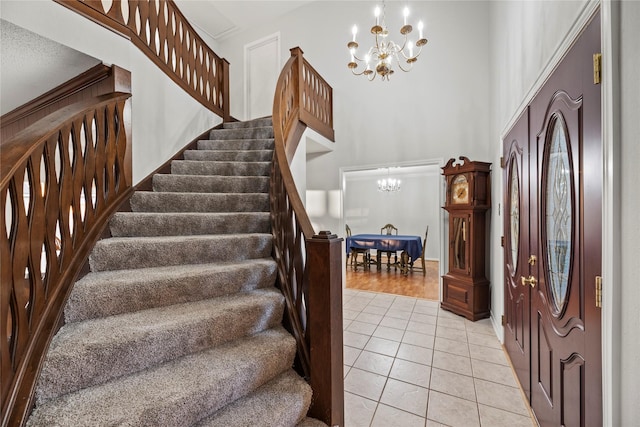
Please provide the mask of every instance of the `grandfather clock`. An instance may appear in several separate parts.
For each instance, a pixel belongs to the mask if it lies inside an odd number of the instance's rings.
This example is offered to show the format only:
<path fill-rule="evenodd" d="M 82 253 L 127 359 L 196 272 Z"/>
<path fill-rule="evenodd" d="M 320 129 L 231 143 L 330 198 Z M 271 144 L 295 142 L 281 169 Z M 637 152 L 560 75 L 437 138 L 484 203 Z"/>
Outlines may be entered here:
<path fill-rule="evenodd" d="M 490 316 L 490 291 L 489 282 L 485 276 L 487 249 L 486 211 L 490 208 L 490 173 L 491 163 L 472 161 L 462 155 L 458 164 L 453 157 L 442 169 L 446 182 L 446 200 L 444 208 L 449 214 L 448 271 L 443 277 L 443 295 L 441 304 L 442 308 L 463 316 L 473 321 Z"/>

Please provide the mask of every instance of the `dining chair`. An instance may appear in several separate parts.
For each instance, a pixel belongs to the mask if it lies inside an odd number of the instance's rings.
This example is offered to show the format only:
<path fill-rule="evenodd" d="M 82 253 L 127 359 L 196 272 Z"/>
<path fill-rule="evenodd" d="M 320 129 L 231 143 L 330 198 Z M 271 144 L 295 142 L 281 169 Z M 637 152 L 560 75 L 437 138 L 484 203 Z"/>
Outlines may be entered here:
<path fill-rule="evenodd" d="M 425 259 L 427 240 L 428 236 L 429 226 L 427 226 L 425 233 L 425 234 L 422 247 L 422 252 L 420 256 L 421 267 L 414 266 L 414 263 L 418 260 L 411 260 L 411 270 L 416 269 L 422 269 L 423 273 L 423 276 L 426 276 L 426 270 Z"/>
<path fill-rule="evenodd" d="M 370 250 L 368 249 L 357 248 L 351 247 L 347 253 L 347 257 L 346 259 L 345 266 L 349 266 L 349 257 L 351 257 L 351 265 L 354 270 L 357 270 L 358 265 L 362 265 L 364 269 L 368 269 L 370 264 Z M 347 238 L 353 235 L 350 228 L 346 223 L 345 225 Z M 362 253 L 362 262 L 358 262 L 358 255 Z"/>
<path fill-rule="evenodd" d="M 394 251 L 383 251 L 380 253 L 385 253 L 387 257 L 387 270 L 390 270 L 391 264 L 394 265 L 394 269 L 397 269 L 398 262 L 397 261 L 397 253 Z M 392 224 L 388 223 L 381 228 L 381 234 L 391 235 L 395 233 L 396 236 L 398 233 L 398 228 Z M 394 262 L 393 264 L 390 262 L 391 254 L 395 255 L 394 256 Z"/>

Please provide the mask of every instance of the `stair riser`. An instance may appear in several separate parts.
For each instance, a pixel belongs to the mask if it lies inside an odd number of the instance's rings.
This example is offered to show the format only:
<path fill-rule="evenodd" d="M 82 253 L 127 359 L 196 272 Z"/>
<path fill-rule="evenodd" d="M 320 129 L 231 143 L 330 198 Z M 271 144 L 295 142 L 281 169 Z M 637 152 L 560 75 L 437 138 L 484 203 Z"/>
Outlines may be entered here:
<path fill-rule="evenodd" d="M 227 122 L 223 123 L 223 128 L 226 129 L 250 128 L 257 127 L 265 127 L 272 126 L 272 119 L 269 117 L 263 118 L 246 121 L 231 122 Z"/>
<path fill-rule="evenodd" d="M 257 162 L 268 162 L 272 161 L 273 155 L 273 150 L 231 150 L 227 151 L 223 150 L 188 150 L 184 152 L 184 160 L 207 161 L 234 161 Z"/>
<path fill-rule="evenodd" d="M 179 160 L 171 162 L 171 174 L 189 175 L 244 176 L 269 176 L 271 168 L 271 162 L 219 162 L 197 161 L 188 161 Z"/>
<path fill-rule="evenodd" d="M 64 330 L 54 339 L 39 380 L 37 403 L 85 388 L 101 384 L 118 377 L 131 374 L 185 355 L 194 353 L 272 328 L 281 322 L 284 304 L 282 295 L 272 291 L 249 300 L 225 306 L 207 301 L 155 310 L 157 316 L 151 316 L 144 312 L 121 317 L 122 321 L 117 335 L 109 339 L 99 336 L 101 321 L 94 322 L 93 338 L 80 341 L 80 334 L 66 338 Z M 86 337 L 89 325 L 81 323 L 67 329 L 76 329 Z M 148 327 L 156 317 L 155 326 Z M 71 346 L 83 348 L 72 350 Z M 110 323 L 118 324 L 109 319 Z"/>
<path fill-rule="evenodd" d="M 197 146 L 198 150 L 220 150 L 224 151 L 235 150 L 274 150 L 274 139 L 268 139 L 246 140 L 241 139 L 239 140 L 202 140 L 198 141 Z"/>
<path fill-rule="evenodd" d="M 292 370 L 282 374 L 249 395 L 224 408 L 209 418 L 198 423 L 196 427 L 214 427 L 240 425 L 248 426 L 255 424 L 255 420 L 269 420 L 268 424 L 272 426 L 296 426 L 305 416 L 312 397 L 312 391 L 309 385 Z"/>
<path fill-rule="evenodd" d="M 269 189 L 269 177 L 240 176 L 212 177 L 206 176 L 184 175 L 166 175 L 156 174 L 153 178 L 153 191 L 160 192 L 183 192 L 206 193 L 268 193 Z"/>
<path fill-rule="evenodd" d="M 131 199 L 131 207 L 134 212 L 209 212 L 213 213 L 218 212 L 269 212 L 269 201 L 268 194 L 234 194 L 170 193 L 136 192 Z"/>
<path fill-rule="evenodd" d="M 167 236 L 250 233 L 270 233 L 271 227 L 269 213 L 238 213 L 230 214 L 224 213 L 218 214 L 168 213 L 145 213 L 124 212 L 115 214 L 110 223 L 110 229 L 112 237 L 144 237 Z"/>
<path fill-rule="evenodd" d="M 213 140 L 245 139 L 266 139 L 274 137 L 273 128 L 271 127 L 255 127 L 253 128 L 223 129 L 215 129 L 210 131 L 209 138 Z"/>
<path fill-rule="evenodd" d="M 207 239 L 196 237 L 140 238 L 115 238 L 99 241 L 90 255 L 90 265 L 92 271 L 103 271 L 154 267 L 174 265 L 203 264 L 215 262 L 236 261 L 269 257 L 271 255 L 272 239 L 270 235 L 251 234 L 244 236 L 233 235 L 229 236 L 217 236 Z"/>
<path fill-rule="evenodd" d="M 188 302 L 199 301 L 241 292 L 246 292 L 274 286 L 276 275 L 276 264 L 271 260 L 262 260 L 244 264 L 221 266 L 215 265 L 185 268 L 174 267 L 157 271 L 147 270 L 143 272 L 134 271 L 90 273 L 74 285 L 65 309 L 65 323 L 70 323 Z"/>

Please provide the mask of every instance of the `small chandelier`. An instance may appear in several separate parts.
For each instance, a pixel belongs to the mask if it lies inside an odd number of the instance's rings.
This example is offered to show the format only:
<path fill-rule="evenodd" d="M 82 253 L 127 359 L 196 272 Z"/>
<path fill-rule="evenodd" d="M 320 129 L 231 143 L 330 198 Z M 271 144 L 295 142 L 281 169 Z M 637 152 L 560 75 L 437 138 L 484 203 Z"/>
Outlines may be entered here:
<path fill-rule="evenodd" d="M 389 178 L 389 168 L 387 168 L 387 178 L 379 180 L 377 182 L 378 191 L 383 192 L 395 192 L 400 191 L 401 185 L 401 179 Z"/>
<path fill-rule="evenodd" d="M 381 11 L 379 6 L 375 8 L 375 25 L 371 28 L 371 32 L 375 37 L 375 45 L 370 47 L 364 57 L 357 56 L 358 43 L 356 42 L 357 26 L 353 25 L 352 32 L 353 38 L 347 46 L 351 54 L 351 60 L 347 65 L 354 75 L 365 75 L 369 81 L 373 80 L 377 73 L 383 80 L 388 80 L 394 72 L 393 65 L 394 61 L 400 70 L 407 72 L 411 70 L 421 52 L 423 46 L 427 44 L 427 39 L 423 37 L 423 24 L 421 20 L 418 24 L 419 36 L 415 44 L 416 52 L 414 52 L 414 44 L 407 38 L 414 28 L 406 23 L 409 12 L 408 6 L 404 8 L 404 24 L 399 31 L 403 38 L 401 46 L 388 39 L 389 33 L 385 19 L 385 4 L 383 0 L 382 14 L 380 18 Z M 360 62 L 366 64 L 365 70 L 359 72 L 355 71 Z M 375 71 L 370 67 L 373 60 Z"/>

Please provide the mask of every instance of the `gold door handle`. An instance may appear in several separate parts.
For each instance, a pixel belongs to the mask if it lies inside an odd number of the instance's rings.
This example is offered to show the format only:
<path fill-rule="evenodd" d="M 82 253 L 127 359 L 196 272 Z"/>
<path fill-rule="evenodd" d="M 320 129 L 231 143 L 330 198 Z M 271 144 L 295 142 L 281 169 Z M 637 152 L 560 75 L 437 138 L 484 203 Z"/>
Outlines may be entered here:
<path fill-rule="evenodd" d="M 521 276 L 521 284 L 524 286 L 529 285 L 533 288 L 535 288 L 537 281 L 534 276 L 530 276 L 527 278 Z"/>

